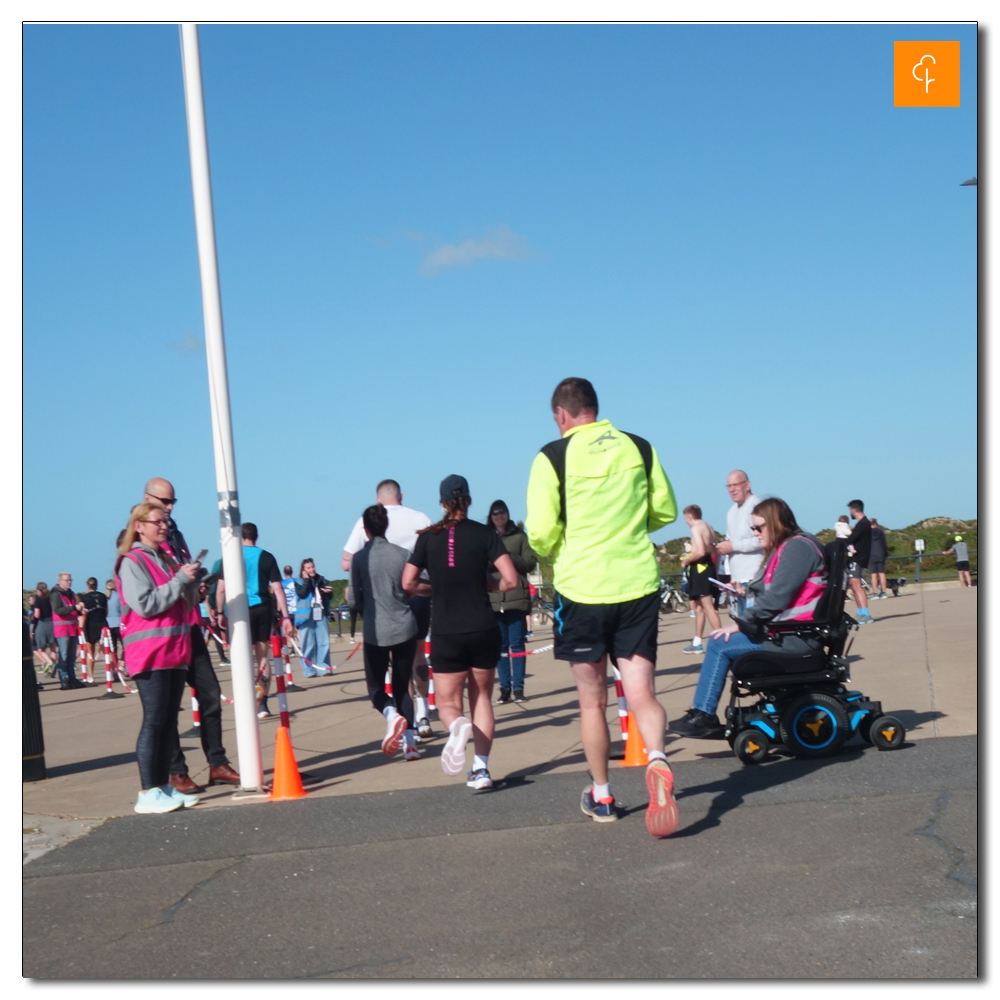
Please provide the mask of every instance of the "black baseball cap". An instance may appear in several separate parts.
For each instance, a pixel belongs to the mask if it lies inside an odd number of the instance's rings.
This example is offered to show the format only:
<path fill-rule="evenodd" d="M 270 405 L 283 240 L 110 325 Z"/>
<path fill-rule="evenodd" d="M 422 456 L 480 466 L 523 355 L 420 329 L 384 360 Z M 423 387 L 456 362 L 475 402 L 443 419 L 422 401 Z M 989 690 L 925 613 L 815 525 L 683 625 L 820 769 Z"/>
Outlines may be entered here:
<path fill-rule="evenodd" d="M 450 500 L 462 498 L 466 498 L 470 496 L 468 483 L 464 476 L 452 474 L 441 481 L 440 488 L 440 500 Z"/>

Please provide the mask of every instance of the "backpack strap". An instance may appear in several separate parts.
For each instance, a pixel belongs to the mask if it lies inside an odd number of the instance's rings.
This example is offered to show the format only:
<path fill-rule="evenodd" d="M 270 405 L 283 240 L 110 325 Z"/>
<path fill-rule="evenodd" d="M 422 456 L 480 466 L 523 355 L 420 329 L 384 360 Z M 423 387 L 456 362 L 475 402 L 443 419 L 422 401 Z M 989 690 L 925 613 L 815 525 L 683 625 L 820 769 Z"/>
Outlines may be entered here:
<path fill-rule="evenodd" d="M 546 444 L 541 450 L 549 459 L 555 471 L 559 485 L 560 499 L 560 518 L 565 526 L 566 522 L 566 453 L 570 439 L 566 437 Z"/>
<path fill-rule="evenodd" d="M 647 482 L 651 474 L 653 457 L 652 448 L 649 442 L 637 435 L 627 432 L 623 432 L 627 437 L 631 439 L 639 451 L 644 464 Z"/>

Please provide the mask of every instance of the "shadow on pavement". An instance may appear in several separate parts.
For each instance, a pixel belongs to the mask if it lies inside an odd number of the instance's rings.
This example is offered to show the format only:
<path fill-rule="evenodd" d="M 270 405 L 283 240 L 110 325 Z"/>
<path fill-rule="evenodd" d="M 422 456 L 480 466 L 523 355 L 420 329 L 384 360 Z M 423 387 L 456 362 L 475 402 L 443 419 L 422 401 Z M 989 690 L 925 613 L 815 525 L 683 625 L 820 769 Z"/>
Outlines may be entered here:
<path fill-rule="evenodd" d="M 136 756 L 134 752 L 129 752 L 61 765 L 46 768 L 47 778 L 52 778 L 66 775 L 82 773 L 136 762 Z"/>
<path fill-rule="evenodd" d="M 718 792 L 709 807 L 707 815 L 673 834 L 672 839 L 696 836 L 704 831 L 720 825 L 722 815 L 742 805 L 747 794 L 763 791 L 790 782 L 795 781 L 832 765 L 840 765 L 846 760 L 858 759 L 865 753 L 864 747 L 848 749 L 834 756 L 814 760 L 788 759 L 779 758 L 762 766 L 744 767 L 717 781 L 686 787 L 678 792 L 676 798 L 679 802 L 688 797 L 713 792 Z M 645 810 L 644 806 L 630 808 L 626 814 Z"/>

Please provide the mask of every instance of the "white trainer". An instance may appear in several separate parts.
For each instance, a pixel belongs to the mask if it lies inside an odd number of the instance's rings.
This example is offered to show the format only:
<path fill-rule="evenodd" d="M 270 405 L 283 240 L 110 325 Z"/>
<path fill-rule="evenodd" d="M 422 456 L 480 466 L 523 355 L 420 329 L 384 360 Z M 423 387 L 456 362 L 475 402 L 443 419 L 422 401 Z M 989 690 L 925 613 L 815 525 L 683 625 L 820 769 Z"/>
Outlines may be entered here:
<path fill-rule="evenodd" d="M 441 759 L 443 772 L 451 776 L 456 776 L 462 773 L 465 766 L 466 747 L 472 732 L 472 724 L 466 717 L 460 717 L 451 724 L 450 735 L 443 749 Z"/>

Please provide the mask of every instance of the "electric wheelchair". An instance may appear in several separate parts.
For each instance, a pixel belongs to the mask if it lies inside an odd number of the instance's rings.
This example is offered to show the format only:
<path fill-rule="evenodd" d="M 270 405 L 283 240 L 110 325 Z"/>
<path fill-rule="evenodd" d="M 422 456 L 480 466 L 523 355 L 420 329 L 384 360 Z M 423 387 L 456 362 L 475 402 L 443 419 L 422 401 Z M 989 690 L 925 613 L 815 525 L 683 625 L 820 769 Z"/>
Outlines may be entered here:
<path fill-rule="evenodd" d="M 740 621 L 740 629 L 754 642 L 767 638 L 780 645 L 783 636 L 792 635 L 817 641 L 821 648 L 814 652 L 798 653 L 767 650 L 747 652 L 733 661 L 729 704 L 726 710 L 725 736 L 737 757 L 745 764 L 757 764 L 766 758 L 773 744 L 782 744 L 797 757 L 812 758 L 835 754 L 854 733 L 880 750 L 894 750 L 903 744 L 906 730 L 897 718 L 884 714 L 880 702 L 868 699 L 862 692 L 848 689 L 850 681 L 847 653 L 859 623 L 845 612 L 847 551 L 844 540 L 836 539 L 824 547 L 829 579 L 812 621 L 766 622 L 759 633 Z M 754 699 L 750 705 L 740 704 L 747 698 Z"/>

